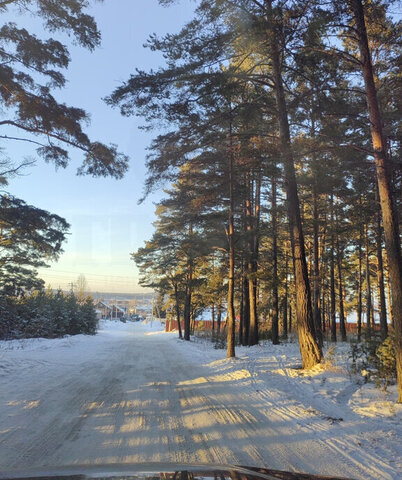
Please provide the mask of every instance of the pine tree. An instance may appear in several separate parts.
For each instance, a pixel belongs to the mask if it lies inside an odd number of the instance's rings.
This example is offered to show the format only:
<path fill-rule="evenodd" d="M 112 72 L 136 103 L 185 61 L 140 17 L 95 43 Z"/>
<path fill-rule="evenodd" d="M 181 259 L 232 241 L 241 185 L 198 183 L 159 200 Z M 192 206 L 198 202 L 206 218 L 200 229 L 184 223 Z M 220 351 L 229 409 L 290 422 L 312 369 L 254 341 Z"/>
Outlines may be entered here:
<path fill-rule="evenodd" d="M 374 73 L 368 39 L 363 5 L 361 0 L 351 0 L 350 4 L 352 8 L 360 54 L 360 61 L 365 85 L 367 102 L 370 118 L 370 125 L 377 175 L 379 193 L 384 229 L 390 275 L 392 298 L 392 305 L 394 317 L 395 341 L 399 394 L 399 402 L 402 403 L 402 263 L 398 220 L 392 188 L 392 179 L 391 174 L 392 166 L 388 156 L 379 103 L 374 78 Z"/>
<path fill-rule="evenodd" d="M 0 12 L 12 14 L 17 21 L 5 23 L 0 30 L 0 75 L 1 79 L 0 92 L 1 118 L 2 133 L 0 137 L 4 144 L 15 141 L 23 141 L 35 146 L 37 154 L 48 162 L 53 162 L 58 167 L 66 167 L 69 161 L 71 147 L 83 151 L 84 161 L 78 170 L 78 174 L 88 174 L 94 176 L 112 176 L 120 179 L 127 169 L 127 157 L 118 152 L 115 145 L 108 146 L 100 142 L 91 140 L 83 129 L 83 125 L 88 122 L 89 116 L 84 110 L 58 102 L 51 92 L 66 85 L 62 71 L 68 67 L 70 59 L 68 50 L 60 41 L 53 38 L 43 39 L 31 33 L 17 23 L 23 23 L 23 15 L 34 15 L 43 22 L 44 29 L 48 32 L 65 32 L 72 35 L 81 46 L 92 50 L 100 44 L 100 33 L 93 18 L 84 12 L 88 2 L 81 0 L 69 0 L 61 2 L 50 2 L 43 0 L 9 0 L 0 2 Z"/>
<path fill-rule="evenodd" d="M 51 259 L 57 259 L 62 252 L 62 244 L 65 240 L 69 225 L 63 218 L 32 206 L 17 198 L 7 195 L 0 195 L 0 225 L 1 229 L 0 240 L 0 288 L 10 295 L 18 295 L 27 290 L 32 290 L 43 286 L 43 281 L 37 277 L 36 268 L 43 266 Z"/>
<path fill-rule="evenodd" d="M 80 332 L 91 335 L 95 335 L 98 325 L 98 320 L 94 303 L 92 296 L 87 295 L 83 302 L 79 304 L 80 326 Z"/>

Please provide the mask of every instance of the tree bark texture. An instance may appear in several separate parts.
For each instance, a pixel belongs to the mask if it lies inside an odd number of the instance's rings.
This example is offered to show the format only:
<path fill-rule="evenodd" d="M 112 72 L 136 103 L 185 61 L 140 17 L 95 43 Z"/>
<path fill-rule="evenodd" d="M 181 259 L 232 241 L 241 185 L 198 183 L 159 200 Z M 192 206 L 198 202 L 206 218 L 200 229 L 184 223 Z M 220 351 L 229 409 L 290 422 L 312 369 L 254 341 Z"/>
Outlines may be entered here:
<path fill-rule="evenodd" d="M 362 273 L 363 269 L 362 265 L 363 261 L 362 256 L 362 245 L 363 239 L 362 228 L 360 227 L 359 235 L 358 248 L 358 293 L 357 316 L 357 333 L 358 341 L 362 340 L 361 339 L 362 327 L 362 299 L 363 279 L 363 275 Z"/>
<path fill-rule="evenodd" d="M 235 357 L 235 323 L 234 300 L 234 286 L 235 264 L 234 235 L 234 189 L 233 185 L 234 181 L 234 164 L 232 127 L 232 123 L 230 121 L 229 143 L 230 141 L 228 158 L 229 162 L 229 214 L 229 219 L 227 232 L 229 252 L 228 250 L 229 260 L 228 285 L 227 308 L 227 358 Z"/>
<path fill-rule="evenodd" d="M 365 227 L 365 247 L 366 269 L 365 267 L 366 273 L 366 326 L 369 331 L 371 330 L 371 315 L 372 313 L 371 288 L 370 261 L 370 248 L 368 232 L 368 224 Z"/>
<path fill-rule="evenodd" d="M 278 279 L 278 264 L 277 225 L 277 188 L 276 179 L 272 179 L 271 206 L 271 215 L 272 237 L 272 260 L 273 264 L 272 277 L 272 300 L 273 306 L 272 329 L 272 341 L 274 345 L 279 343 L 279 316 Z"/>
<path fill-rule="evenodd" d="M 180 309 L 179 299 L 178 292 L 178 286 L 176 282 L 174 284 L 175 299 L 175 303 L 176 315 L 178 326 L 179 338 L 181 339 L 183 338 L 181 326 Z"/>
<path fill-rule="evenodd" d="M 247 257 L 248 263 L 247 268 L 248 290 L 249 312 L 249 326 L 248 345 L 252 346 L 258 343 L 257 303 L 256 292 L 256 277 L 257 270 L 255 246 L 256 226 L 256 220 L 254 212 L 255 199 L 254 196 L 254 181 L 249 173 L 248 190 L 248 195 L 246 201 L 246 214 L 247 236 Z"/>
<path fill-rule="evenodd" d="M 317 339 L 318 344 L 322 347 L 323 343 L 321 323 L 320 298 L 320 268 L 319 261 L 320 263 L 319 240 L 319 223 L 318 200 L 318 195 L 316 185 L 314 185 L 313 198 L 313 255 L 314 263 L 313 286 L 313 316 Z"/>
<path fill-rule="evenodd" d="M 382 231 L 381 216 L 380 211 L 377 212 L 376 239 L 377 269 L 377 279 L 378 297 L 379 305 L 380 323 L 381 335 L 382 339 L 386 338 L 388 334 L 387 316 L 386 309 L 385 291 L 384 276 L 384 270 L 382 250 Z"/>
<path fill-rule="evenodd" d="M 288 336 L 288 262 L 289 264 L 288 258 L 288 254 L 286 250 L 285 252 L 285 281 L 284 279 L 285 285 L 285 290 L 283 302 L 283 336 L 286 340 Z"/>
<path fill-rule="evenodd" d="M 344 303 L 344 291 L 343 286 L 342 263 L 342 252 L 339 245 L 339 239 L 337 239 L 337 256 L 338 278 L 339 304 L 339 318 L 341 338 L 344 343 L 347 339 L 346 330 L 345 320 Z"/>
<path fill-rule="evenodd" d="M 331 194 L 330 199 L 330 217 L 331 229 L 330 252 L 330 305 L 331 339 L 332 343 L 337 341 L 336 320 L 336 303 L 335 280 L 335 235 L 334 228 L 335 230 L 334 219 L 334 203 L 333 194 Z"/>

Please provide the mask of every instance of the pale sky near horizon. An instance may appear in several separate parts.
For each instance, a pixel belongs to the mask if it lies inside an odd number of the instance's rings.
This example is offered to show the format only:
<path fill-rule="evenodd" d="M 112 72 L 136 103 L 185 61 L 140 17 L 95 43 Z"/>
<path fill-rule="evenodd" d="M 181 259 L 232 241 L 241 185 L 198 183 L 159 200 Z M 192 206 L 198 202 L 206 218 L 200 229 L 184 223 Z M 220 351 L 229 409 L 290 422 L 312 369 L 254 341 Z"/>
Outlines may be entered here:
<path fill-rule="evenodd" d="M 102 291 L 127 293 L 143 291 L 138 284 L 138 272 L 129 254 L 135 251 L 152 235 L 155 205 L 158 194 L 137 205 L 143 191 L 146 149 L 153 135 L 137 129 L 143 122 L 139 119 L 122 117 L 117 109 L 111 109 L 101 100 L 138 68 L 147 70 L 164 64 L 160 55 L 143 48 L 143 44 L 151 33 L 163 34 L 177 32 L 184 23 L 191 18 L 194 5 L 190 0 L 182 0 L 172 7 L 162 8 L 156 0 L 105 0 L 104 3 L 94 3 L 89 12 L 95 17 L 102 36 L 102 45 L 92 53 L 84 49 L 69 44 L 72 61 L 65 74 L 69 81 L 65 89 L 54 93 L 57 98 L 72 106 L 81 107 L 91 114 L 91 125 L 87 130 L 93 140 L 118 144 L 118 150 L 130 155 L 130 170 L 123 180 L 118 180 L 76 176 L 75 171 L 82 158 L 79 151 L 72 151 L 72 164 L 65 170 L 56 171 L 53 165 L 46 164 L 40 159 L 22 175 L 11 180 L 7 191 L 29 203 L 64 217 L 71 225 L 70 234 L 62 255 L 57 263 L 52 263 L 50 268 L 40 270 L 41 277 L 54 288 L 67 288 L 82 272 L 86 277 L 92 292 Z M 25 156 L 36 153 L 28 145 L 5 144 L 9 157 L 17 162 Z"/>

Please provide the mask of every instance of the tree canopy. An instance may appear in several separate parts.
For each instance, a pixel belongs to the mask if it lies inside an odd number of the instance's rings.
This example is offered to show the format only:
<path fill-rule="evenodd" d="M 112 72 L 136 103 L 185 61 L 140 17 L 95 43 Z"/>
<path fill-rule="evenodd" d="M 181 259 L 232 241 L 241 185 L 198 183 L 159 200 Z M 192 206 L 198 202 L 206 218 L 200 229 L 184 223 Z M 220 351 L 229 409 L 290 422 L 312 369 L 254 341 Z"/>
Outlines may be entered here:
<path fill-rule="evenodd" d="M 70 61 L 69 49 L 57 38 L 42 38 L 30 32 L 17 22 L 25 15 L 33 15 L 42 20 L 45 32 L 53 34 L 64 32 L 73 37 L 76 42 L 83 47 L 92 50 L 100 44 L 101 35 L 92 16 L 84 12 L 89 3 L 82 0 L 71 0 L 60 2 L 49 0 L 11 0 L 0 2 L 0 12 L 7 17 L 12 15 L 13 21 L 6 22 L 0 29 L 0 102 L 1 106 L 0 123 L 2 130 L 0 137 L 4 146 L 9 142 L 28 142 L 35 147 L 37 155 L 48 162 L 52 162 L 58 167 L 66 167 L 70 159 L 70 149 L 74 148 L 82 151 L 84 158 L 76 173 L 82 175 L 122 177 L 127 169 L 128 163 L 127 156 L 119 152 L 116 145 L 106 145 L 98 141 L 91 140 L 85 132 L 85 127 L 89 120 L 89 115 L 82 108 L 69 106 L 57 100 L 53 91 L 64 87 L 66 82 L 63 71 L 67 69 Z"/>
<path fill-rule="evenodd" d="M 63 251 L 62 246 L 68 232 L 69 224 L 59 216 L 27 204 L 23 200 L 7 195 L 0 195 L 0 289 L 12 295 L 17 295 L 25 290 L 29 291 L 42 286 L 44 282 L 37 277 L 36 268 L 46 266 L 47 262 L 57 259 Z"/>
<path fill-rule="evenodd" d="M 284 336 L 290 329 L 295 315 L 303 366 L 311 366 L 321 360 L 322 335 L 329 330 L 334 341 L 338 330 L 346 338 L 345 311 L 356 308 L 360 335 L 363 310 L 366 314 L 367 328 L 373 328 L 373 283 L 376 276 L 378 284 L 378 310 L 384 318 L 385 293 L 382 256 L 386 253 L 388 264 L 388 287 L 392 294 L 388 310 L 400 319 L 401 277 L 400 249 L 396 210 L 399 204 L 397 192 L 401 181 L 397 156 L 400 146 L 397 108 L 399 87 L 396 79 L 400 56 L 400 25 L 391 14 L 392 1 L 304 2 L 300 1 L 202 0 L 197 5 L 194 17 L 179 33 L 150 37 L 147 47 L 163 53 L 166 65 L 154 71 L 137 71 L 108 97 L 109 104 L 120 107 L 122 114 L 142 116 L 149 130 L 164 128 L 167 133 L 156 135 L 149 150 L 146 194 L 166 183 L 183 184 L 185 175 L 192 186 L 191 198 L 181 197 L 189 209 L 195 201 L 200 208 L 195 219 L 182 216 L 184 230 L 198 228 L 200 218 L 208 221 L 210 211 L 223 216 L 220 227 L 227 239 L 226 254 L 221 260 L 227 265 L 228 356 L 234 355 L 232 328 L 236 325 L 234 309 L 239 312 L 238 331 L 240 341 L 251 343 L 265 323 L 271 324 L 274 342 L 278 341 L 278 324 L 280 314 Z M 402 326 L 393 314 L 397 357 L 402 358 Z M 163 219 L 166 235 L 177 238 L 176 229 L 166 230 L 167 221 L 175 225 L 176 215 L 172 212 Z M 382 335 L 386 335 L 386 322 L 382 321 Z M 402 362 L 398 370 L 402 386 Z M 205 257 L 200 248 L 199 259 Z"/>

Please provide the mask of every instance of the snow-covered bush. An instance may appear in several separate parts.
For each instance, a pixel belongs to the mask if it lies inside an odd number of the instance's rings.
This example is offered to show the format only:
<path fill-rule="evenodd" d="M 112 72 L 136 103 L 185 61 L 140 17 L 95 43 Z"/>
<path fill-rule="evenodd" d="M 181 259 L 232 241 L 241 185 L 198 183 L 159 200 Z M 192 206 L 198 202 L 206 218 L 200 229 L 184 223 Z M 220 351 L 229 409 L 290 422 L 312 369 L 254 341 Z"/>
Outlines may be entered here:
<path fill-rule="evenodd" d="M 393 334 L 392 333 L 384 340 L 381 339 L 380 334 L 369 332 L 365 334 L 364 338 L 361 342 L 353 341 L 351 345 L 349 357 L 351 360 L 351 372 L 355 374 L 361 374 L 365 382 L 375 382 L 377 386 L 385 388 L 395 382 L 396 376 L 396 360 L 395 355 Z"/>
<path fill-rule="evenodd" d="M 378 380 L 380 381 L 381 385 L 385 387 L 389 385 L 394 383 L 396 378 L 396 366 L 395 343 L 395 338 L 393 332 L 379 345 L 376 351 L 376 355 L 378 359 L 377 365 L 378 371 Z"/>

